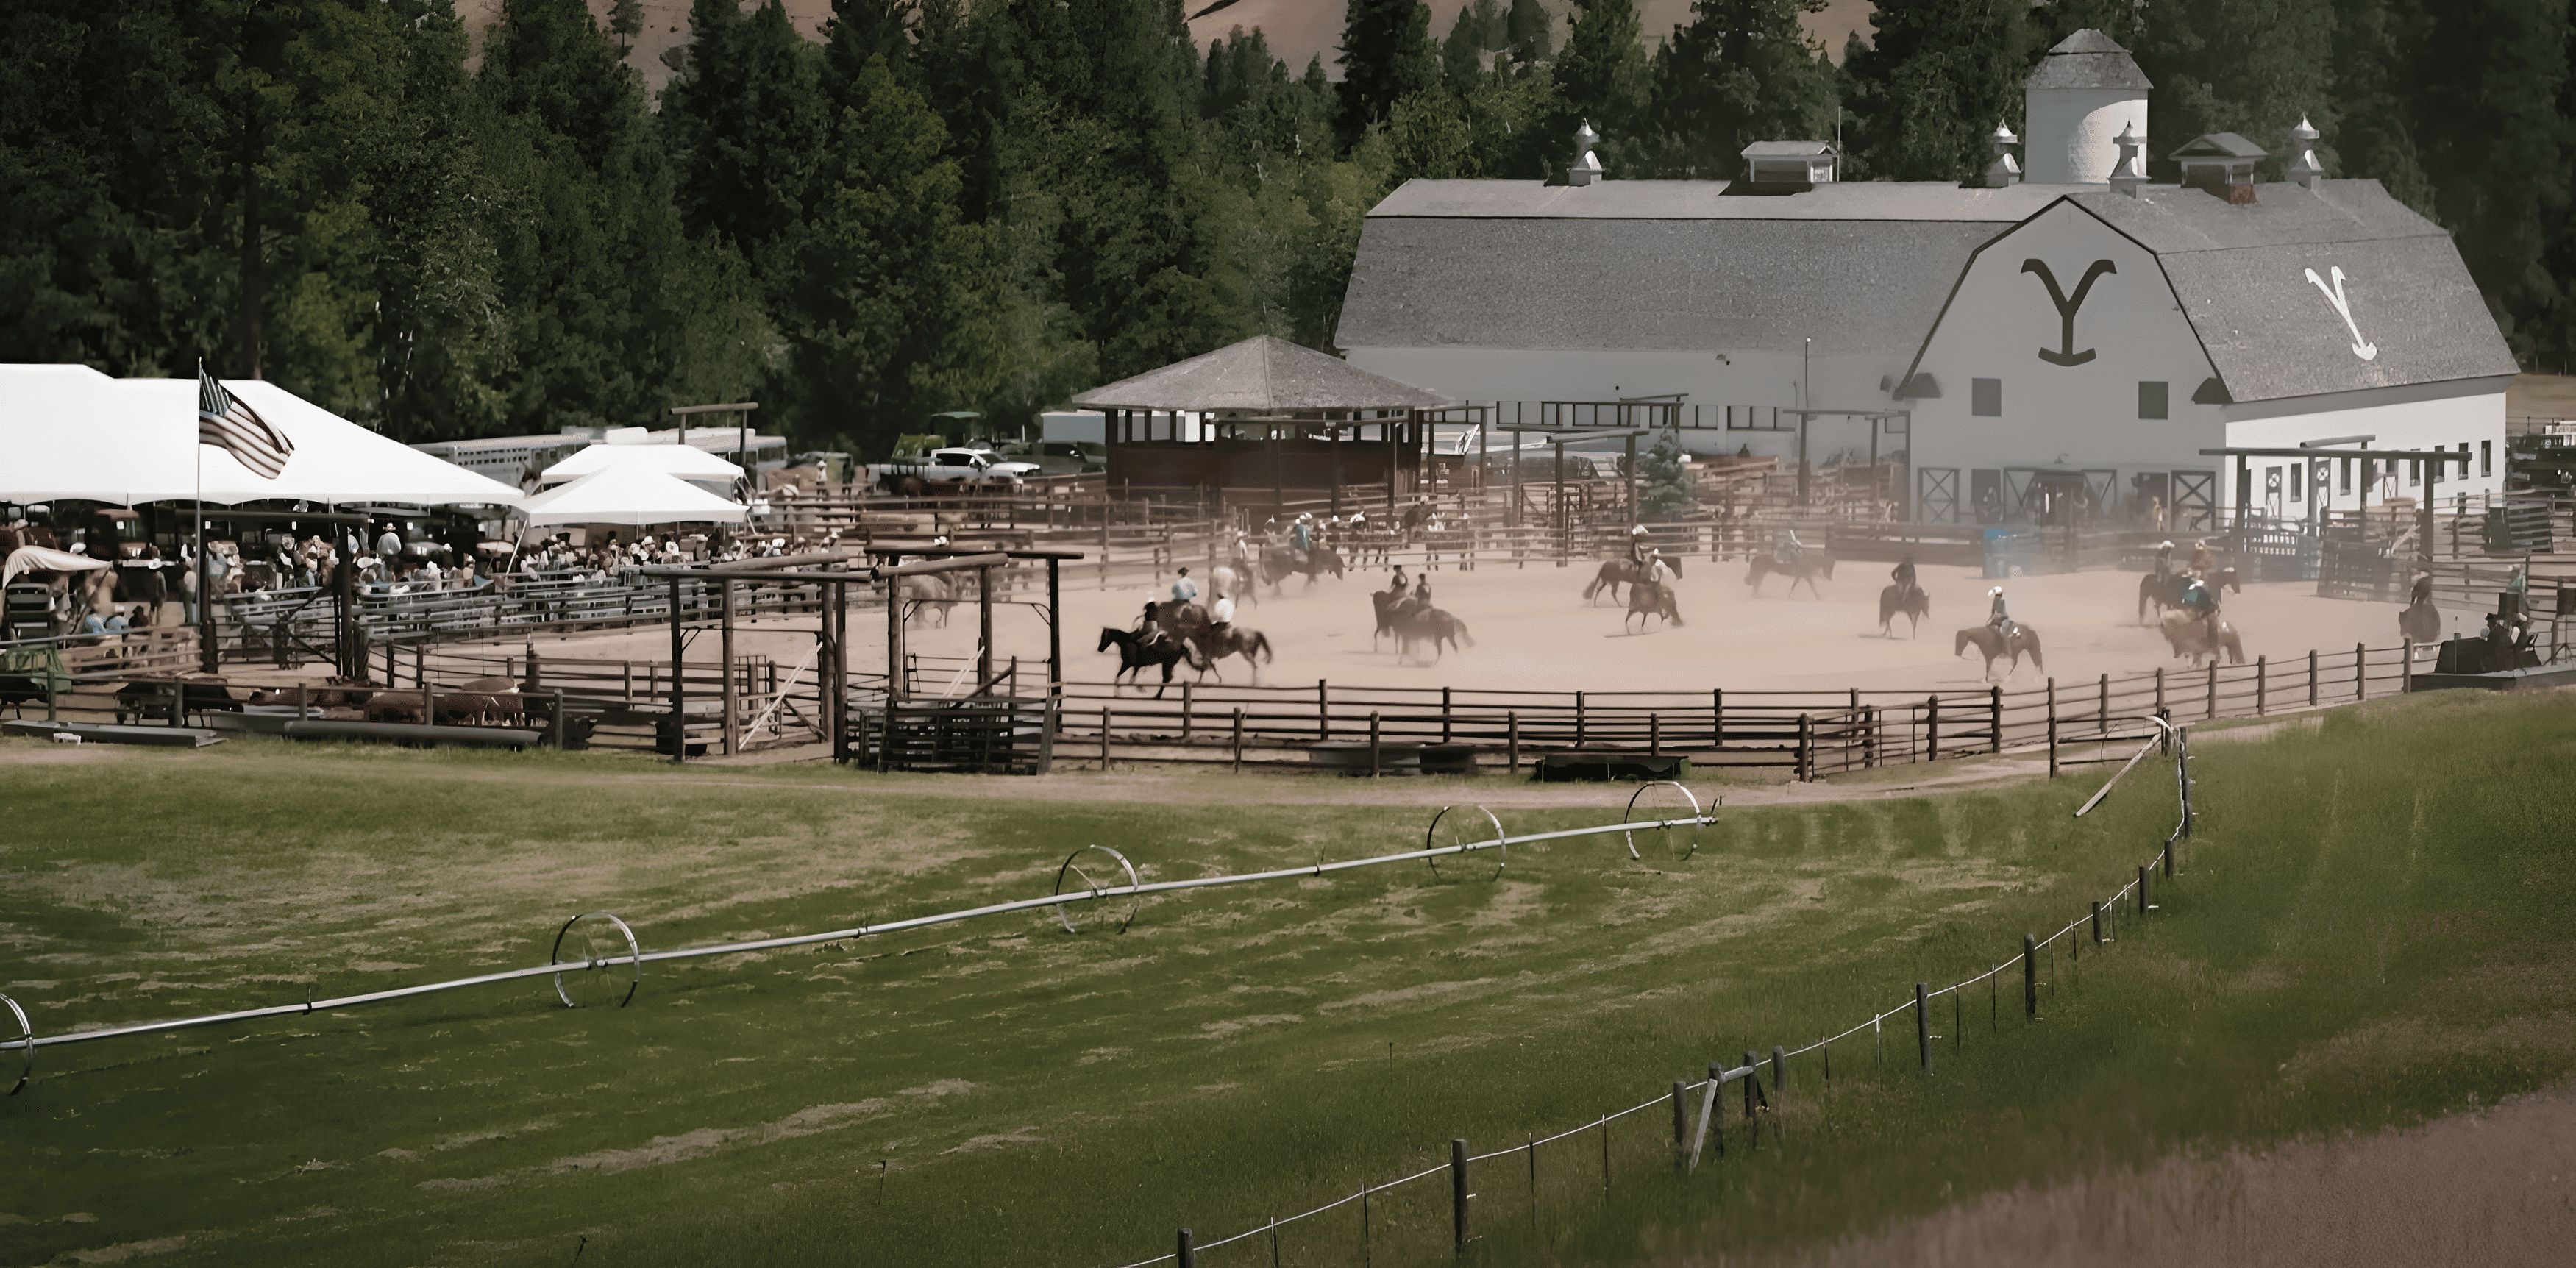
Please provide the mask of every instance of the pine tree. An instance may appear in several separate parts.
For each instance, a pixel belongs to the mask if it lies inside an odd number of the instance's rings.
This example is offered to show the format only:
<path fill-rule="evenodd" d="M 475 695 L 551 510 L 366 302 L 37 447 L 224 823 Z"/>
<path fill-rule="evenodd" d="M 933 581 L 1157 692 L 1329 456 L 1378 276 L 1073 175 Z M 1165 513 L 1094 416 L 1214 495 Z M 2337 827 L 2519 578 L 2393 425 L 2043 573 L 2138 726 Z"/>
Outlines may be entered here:
<path fill-rule="evenodd" d="M 1845 60 L 1846 178 L 1967 181 L 1978 176 L 1992 159 L 1989 139 L 1998 122 L 2020 125 L 2024 87 L 2038 51 L 2024 0 L 1882 0 L 1873 13 L 1874 40 L 1866 46 L 1855 41 Z"/>
<path fill-rule="evenodd" d="M 1666 429 L 1658 434 L 1647 452 L 1639 457 L 1641 510 L 1645 518 L 1661 522 L 1673 522 L 1684 518 L 1696 507 L 1696 491 L 1684 459 L 1684 452 L 1676 429 Z"/>
<path fill-rule="evenodd" d="M 1525 64 L 1547 59 L 1552 53 L 1552 19 L 1539 0 L 1511 0 L 1506 21 L 1506 38 L 1516 60 Z"/>
<path fill-rule="evenodd" d="M 1641 26 L 1635 0 L 1585 0 L 1553 69 L 1558 109 L 1547 136 L 1552 171 L 1560 169 L 1573 157 L 1572 137 L 1578 125 L 1588 122 L 1603 138 L 1597 154 L 1613 175 L 1638 176 L 1654 145 L 1648 134 L 1652 71 L 1641 42 Z"/>
<path fill-rule="evenodd" d="M 844 97 L 842 87 L 856 82 L 872 59 L 883 59 L 889 70 L 902 80 L 910 74 L 912 45 L 908 25 L 914 6 L 911 0 L 833 0 L 831 17 L 826 27 L 823 77 L 835 109 L 855 103 Z"/>
<path fill-rule="evenodd" d="M 678 202 L 691 232 L 714 234 L 757 265 L 802 222 L 816 157 L 823 145 L 827 119 L 816 50 L 793 28 L 779 0 L 768 0 L 746 17 L 732 0 L 697 0 L 692 9 L 692 57 L 664 91 L 660 120 L 676 169 Z"/>
<path fill-rule="evenodd" d="M 2304 116 L 2331 133 L 2339 123 L 2339 96 L 2333 86 L 2333 66 L 2324 53 L 2333 46 L 2336 0 L 2171 0 L 2152 9 L 2134 53 L 2156 88 L 2153 107 L 2159 151 L 2168 152 L 2198 135 L 2234 131 L 2270 150 L 2282 150 L 2284 133 Z"/>
<path fill-rule="evenodd" d="M 640 0 L 614 0 L 611 6 L 609 28 L 618 40 L 621 57 L 631 52 L 634 42 L 643 30 L 644 16 Z"/>
<path fill-rule="evenodd" d="M 1745 144 L 1764 140 L 1831 140 L 1837 84 L 1834 69 L 1798 26 L 1799 13 L 1820 11 L 1823 0 L 1694 0 L 1691 20 L 1678 30 L 1656 58 L 1653 117 L 1660 130 L 1656 164 L 1666 175 L 1729 176 L 1735 173 Z"/>
<path fill-rule="evenodd" d="M 1339 125 L 1345 146 L 1353 144 L 1366 129 L 1385 120 L 1397 101 L 1438 83 L 1441 68 L 1429 34 L 1429 11 L 1421 0 L 1348 0 L 1342 41 Z"/>

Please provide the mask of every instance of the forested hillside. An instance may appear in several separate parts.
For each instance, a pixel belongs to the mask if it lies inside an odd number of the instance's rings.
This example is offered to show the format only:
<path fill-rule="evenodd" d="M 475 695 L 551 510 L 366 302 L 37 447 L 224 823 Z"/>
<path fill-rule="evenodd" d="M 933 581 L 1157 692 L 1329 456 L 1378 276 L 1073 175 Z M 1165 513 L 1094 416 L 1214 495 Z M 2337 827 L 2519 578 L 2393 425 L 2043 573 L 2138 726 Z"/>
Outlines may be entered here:
<path fill-rule="evenodd" d="M 1576 121 L 1594 122 L 1612 178 L 1728 174 L 1749 139 L 1843 135 L 1852 177 L 1963 180 L 1984 164 L 1983 134 L 2019 116 L 2019 81 L 2049 42 L 2093 25 L 2131 45 L 2154 80 L 2157 153 L 2203 131 L 2236 130 L 2272 147 L 2302 113 L 2323 129 L 2330 172 L 2373 176 L 2453 229 L 2526 364 L 2559 368 L 2576 353 L 2569 0 L 2162 0 L 2141 12 L 2126 0 L 1887 0 L 1838 68 L 1799 25 L 1821 0 L 1698 0 L 1668 41 L 1647 36 L 1636 0 L 1589 0 L 1566 28 L 1532 0 L 1473 0 L 1438 29 L 1419 0 L 1348 0 L 1333 83 L 1321 58 L 1287 65 L 1255 30 L 1198 45 L 1176 0 L 836 0 L 820 43 L 774 1 L 696 0 L 658 100 L 626 58 L 642 7 L 622 0 L 599 23 L 582 0 L 501 0 L 477 49 L 451 0 L 20 0 L 0 8 L 0 183 L 0 361 L 82 361 L 114 374 L 256 373 L 405 440 L 656 420 L 671 403 L 753 397 L 802 443 L 874 450 L 931 411 L 980 409 L 1006 429 L 1079 388 L 1264 331 L 1329 348 L 1362 214 L 1410 176 L 1539 177 L 1562 168 Z"/>

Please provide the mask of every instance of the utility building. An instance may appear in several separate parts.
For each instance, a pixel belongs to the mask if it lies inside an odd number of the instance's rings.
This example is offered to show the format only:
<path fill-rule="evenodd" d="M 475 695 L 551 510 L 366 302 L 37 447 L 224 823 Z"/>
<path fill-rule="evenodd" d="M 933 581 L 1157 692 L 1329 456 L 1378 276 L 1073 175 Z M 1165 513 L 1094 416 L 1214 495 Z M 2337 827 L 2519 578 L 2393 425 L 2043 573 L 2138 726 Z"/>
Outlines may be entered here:
<path fill-rule="evenodd" d="M 1818 142 L 1758 142 L 1734 181 L 1624 181 L 1585 155 L 1563 185 L 1505 181 L 1408 181 L 1366 218 L 1338 337 L 1355 365 L 1453 397 L 1564 421 L 1547 403 L 1680 398 L 1686 443 L 1701 452 L 1755 452 L 1794 462 L 1895 455 L 1905 515 L 1933 522 L 2143 518 L 2161 505 L 2179 531 L 2219 522 L 2238 507 L 2294 522 L 2360 502 L 2501 490 L 2505 387 L 2517 367 L 2446 231 L 2393 200 L 2375 180 L 2326 180 L 2305 124 L 2291 132 L 2283 181 L 2255 182 L 2267 152 L 2232 132 L 2164 147 L 2181 180 L 2147 180 L 2149 82 L 2129 55 L 2100 32 L 2083 31 L 2054 47 L 2026 84 L 2027 178 L 2009 128 L 1997 126 L 1994 163 L 1978 184 L 1839 181 L 1833 148 Z M 2362 436 L 2375 448 L 2468 452 L 2467 471 L 2389 471 L 2332 457 Z M 2255 459 L 2241 472 L 2206 448 L 2308 446 L 2318 459 Z"/>

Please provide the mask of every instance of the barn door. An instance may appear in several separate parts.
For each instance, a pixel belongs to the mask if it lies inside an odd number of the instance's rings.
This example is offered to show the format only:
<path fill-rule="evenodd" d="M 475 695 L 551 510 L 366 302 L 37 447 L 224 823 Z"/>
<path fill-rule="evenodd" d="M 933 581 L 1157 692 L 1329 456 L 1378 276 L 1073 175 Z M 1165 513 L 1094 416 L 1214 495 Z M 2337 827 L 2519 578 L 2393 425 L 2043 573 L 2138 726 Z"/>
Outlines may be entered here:
<path fill-rule="evenodd" d="M 1923 522 L 1955 523 L 1959 517 L 1958 468 L 1923 468 L 1918 471 L 1918 497 L 1919 517 Z"/>
<path fill-rule="evenodd" d="M 2207 532 L 2216 527 L 2215 491 L 2217 474 L 2213 469 L 2175 470 L 2170 473 L 2172 520 L 2173 530 L 2179 532 Z"/>
<path fill-rule="evenodd" d="M 2097 521 L 2108 518 L 2114 514 L 2118 501 L 2117 488 L 2118 471 L 2109 469 L 2086 469 L 2083 473 L 2086 496 L 2086 518 Z"/>

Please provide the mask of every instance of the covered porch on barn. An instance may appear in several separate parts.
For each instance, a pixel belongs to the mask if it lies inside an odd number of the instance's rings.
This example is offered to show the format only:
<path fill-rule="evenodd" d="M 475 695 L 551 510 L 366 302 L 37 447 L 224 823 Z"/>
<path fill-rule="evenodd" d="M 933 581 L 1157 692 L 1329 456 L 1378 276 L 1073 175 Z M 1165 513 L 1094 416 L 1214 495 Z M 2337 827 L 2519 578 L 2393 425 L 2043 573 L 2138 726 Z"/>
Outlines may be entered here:
<path fill-rule="evenodd" d="M 1346 502 L 1382 501 L 1387 510 L 1422 486 L 1431 427 L 1427 414 L 1452 403 L 1445 397 L 1352 367 L 1346 361 L 1269 336 L 1260 336 L 1078 395 L 1073 404 L 1103 412 L 1108 486 L 1113 496 L 1176 498 L 1274 508 L 1293 500 L 1327 499 L 1337 514 Z"/>

